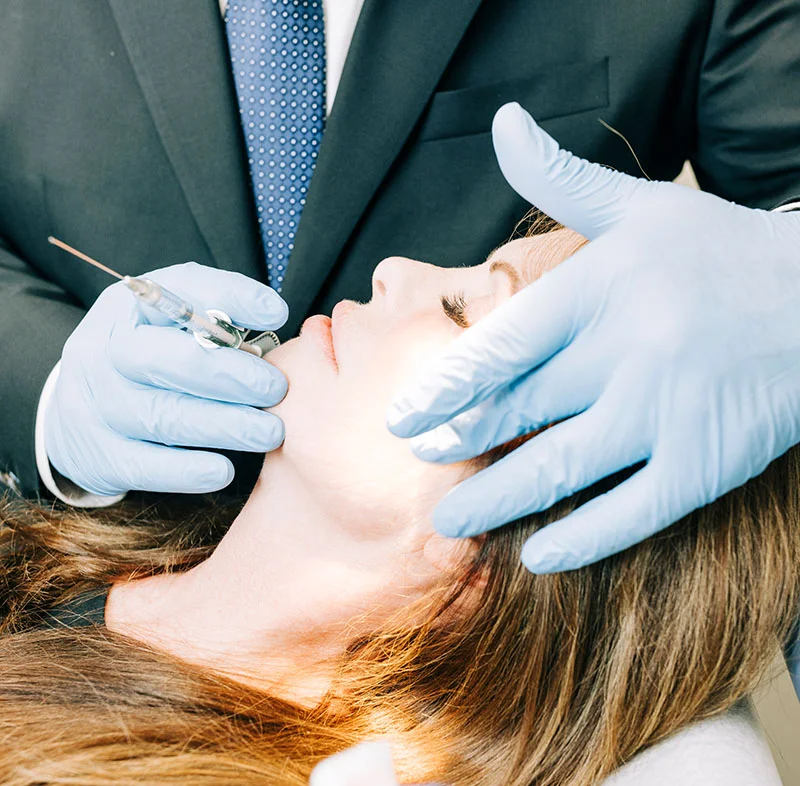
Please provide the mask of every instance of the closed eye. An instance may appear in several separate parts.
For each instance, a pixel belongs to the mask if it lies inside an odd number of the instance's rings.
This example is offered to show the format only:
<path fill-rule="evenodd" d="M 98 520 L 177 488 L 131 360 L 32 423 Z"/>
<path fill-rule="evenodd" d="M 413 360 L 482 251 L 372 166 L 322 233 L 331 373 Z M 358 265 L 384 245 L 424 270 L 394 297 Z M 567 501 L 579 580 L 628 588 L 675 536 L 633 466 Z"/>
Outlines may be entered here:
<path fill-rule="evenodd" d="M 468 328 L 470 325 L 466 317 L 466 310 L 467 304 L 463 292 L 452 295 L 444 295 L 440 299 L 445 315 L 461 328 Z"/>

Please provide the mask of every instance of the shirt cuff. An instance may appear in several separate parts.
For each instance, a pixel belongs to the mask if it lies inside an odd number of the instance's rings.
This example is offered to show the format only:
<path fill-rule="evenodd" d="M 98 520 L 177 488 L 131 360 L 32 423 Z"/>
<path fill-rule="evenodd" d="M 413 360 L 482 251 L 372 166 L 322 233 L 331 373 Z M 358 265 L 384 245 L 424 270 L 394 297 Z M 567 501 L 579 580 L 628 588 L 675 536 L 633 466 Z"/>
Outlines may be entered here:
<path fill-rule="evenodd" d="M 48 405 L 53 396 L 60 369 L 60 360 L 50 373 L 45 383 L 39 400 L 35 423 L 35 455 L 38 473 L 44 486 L 56 498 L 65 503 L 76 507 L 91 508 L 108 507 L 122 500 L 127 495 L 104 496 L 88 492 L 57 472 L 48 459 L 45 440 L 45 416 Z"/>

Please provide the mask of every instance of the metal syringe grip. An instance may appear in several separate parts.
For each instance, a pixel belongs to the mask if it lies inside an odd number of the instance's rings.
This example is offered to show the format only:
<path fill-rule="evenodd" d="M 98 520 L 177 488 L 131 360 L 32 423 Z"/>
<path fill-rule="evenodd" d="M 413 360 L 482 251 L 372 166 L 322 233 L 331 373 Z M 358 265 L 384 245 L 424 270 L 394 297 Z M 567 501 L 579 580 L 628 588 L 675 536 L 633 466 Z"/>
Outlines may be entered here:
<path fill-rule="evenodd" d="M 206 319 L 195 319 L 195 324 L 203 330 L 203 335 L 195 331 L 195 337 L 202 346 L 227 347 L 238 349 L 243 344 L 245 332 L 232 324 L 228 315 L 221 311 L 214 309 L 210 309 L 205 312 Z"/>

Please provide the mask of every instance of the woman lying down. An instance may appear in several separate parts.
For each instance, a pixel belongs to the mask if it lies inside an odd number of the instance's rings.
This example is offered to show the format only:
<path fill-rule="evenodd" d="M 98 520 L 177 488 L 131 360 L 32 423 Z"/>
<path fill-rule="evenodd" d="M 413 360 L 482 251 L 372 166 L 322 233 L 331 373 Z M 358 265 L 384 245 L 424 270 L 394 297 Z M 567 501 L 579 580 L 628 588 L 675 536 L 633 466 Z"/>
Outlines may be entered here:
<path fill-rule="evenodd" d="M 2 611 L 0 654 L 0 783 L 17 785 L 50 783 L 253 784 L 301 786 L 319 760 L 367 739 L 389 740 L 400 781 L 472 786 L 587 786 L 605 781 L 638 754 L 695 723 L 734 712 L 763 676 L 800 603 L 800 465 L 796 449 L 774 463 L 762 476 L 644 543 L 597 565 L 561 575 L 531 576 L 518 559 L 528 535 L 609 487 L 595 487 L 567 502 L 470 542 L 436 536 L 429 519 L 435 504 L 455 483 L 501 457 L 507 446 L 466 464 L 423 464 L 383 424 L 388 401 L 414 368 L 522 287 L 573 253 L 583 240 L 565 229 L 504 244 L 481 266 L 452 270 L 398 258 L 384 260 L 375 271 L 370 303 L 340 303 L 332 316 L 308 319 L 301 334 L 268 356 L 289 378 L 291 392 L 275 410 L 287 424 L 284 448 L 267 455 L 258 483 L 246 503 L 234 510 L 209 504 L 193 515 L 168 519 L 149 508 L 60 513 L 6 504 L 0 536 Z"/>

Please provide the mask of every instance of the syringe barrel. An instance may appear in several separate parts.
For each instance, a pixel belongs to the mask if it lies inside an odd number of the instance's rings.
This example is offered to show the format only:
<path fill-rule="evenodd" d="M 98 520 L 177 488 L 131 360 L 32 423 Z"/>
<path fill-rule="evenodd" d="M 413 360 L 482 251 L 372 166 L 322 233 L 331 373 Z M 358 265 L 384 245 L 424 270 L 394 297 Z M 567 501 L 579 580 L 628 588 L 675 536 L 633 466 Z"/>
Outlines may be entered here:
<path fill-rule="evenodd" d="M 165 288 L 150 279 L 125 276 L 123 281 L 139 300 L 150 306 L 212 345 L 247 349 L 245 350 L 261 357 L 262 347 L 244 347 L 244 331 L 232 325 L 223 313 L 195 311 L 192 305 Z"/>
<path fill-rule="evenodd" d="M 221 321 L 216 317 L 201 310 L 196 312 L 191 304 L 150 279 L 126 276 L 123 281 L 139 300 L 160 312 L 175 322 L 215 345 L 239 348 L 243 342 L 243 332 L 226 321 Z"/>
<path fill-rule="evenodd" d="M 192 305 L 152 280 L 144 278 L 125 277 L 124 283 L 136 296 L 142 302 L 154 308 L 172 320 L 182 325 L 192 320 L 193 314 Z"/>

